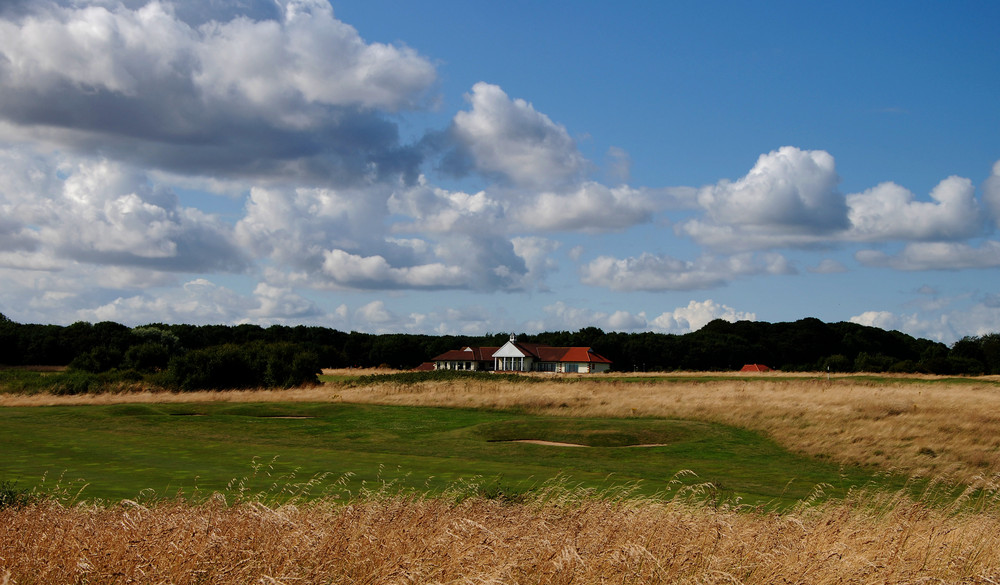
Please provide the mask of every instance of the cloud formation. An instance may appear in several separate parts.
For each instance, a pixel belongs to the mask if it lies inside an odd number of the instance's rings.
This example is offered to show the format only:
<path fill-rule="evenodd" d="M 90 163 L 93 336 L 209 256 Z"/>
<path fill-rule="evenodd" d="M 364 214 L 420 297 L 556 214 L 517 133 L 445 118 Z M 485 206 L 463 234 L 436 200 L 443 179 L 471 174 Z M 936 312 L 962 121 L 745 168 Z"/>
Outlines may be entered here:
<path fill-rule="evenodd" d="M 472 109 L 455 114 L 450 132 L 457 145 L 457 150 L 451 155 L 450 168 L 459 171 L 471 168 L 483 174 L 495 176 L 516 186 L 545 189 L 577 183 L 588 165 L 567 130 L 536 110 L 531 104 L 522 99 L 512 99 L 498 86 L 484 82 L 476 83 L 466 98 Z"/>
<path fill-rule="evenodd" d="M 807 244 L 846 228 L 848 224 L 847 209 L 843 196 L 836 189 L 839 182 L 833 157 L 824 151 L 806 151 L 787 146 L 760 156 L 747 175 L 733 182 L 725 180 L 699 189 L 696 196 L 698 204 L 705 212 L 705 218 L 688 221 L 678 226 L 678 230 L 701 244 L 725 251 Z"/>
<path fill-rule="evenodd" d="M 900 253 L 891 255 L 879 250 L 861 250 L 854 255 L 862 265 L 877 267 L 886 267 L 904 271 L 945 270 L 981 269 L 1000 267 L 1000 241 L 985 241 L 978 247 L 958 242 L 915 242 L 906 245 Z"/>
<path fill-rule="evenodd" d="M 787 146 L 761 156 L 747 175 L 733 182 L 725 180 L 699 189 L 696 195 L 697 205 L 704 215 L 679 223 L 676 231 L 703 245 L 724 252 L 752 249 L 767 249 L 838 245 L 843 243 L 901 241 L 905 242 L 958 241 L 983 235 L 987 216 L 984 207 L 995 217 L 1000 207 L 1000 182 L 996 171 L 983 185 L 983 206 L 976 198 L 975 187 L 969 179 L 953 176 L 941 181 L 929 194 L 929 201 L 921 201 L 909 190 L 890 181 L 861 192 L 844 196 L 837 191 L 838 178 L 833 157 L 824 151 L 806 151 Z"/>
<path fill-rule="evenodd" d="M 596 182 L 588 181 L 570 190 L 562 192 L 543 192 L 521 201 L 512 214 L 521 224 L 529 229 L 548 231 L 569 231 L 598 232 L 624 229 L 650 220 L 656 207 L 647 190 L 622 186 L 610 188 Z"/>
<path fill-rule="evenodd" d="M 0 21 L 0 118 L 10 126 L 9 134 L 49 142 L 81 152 L 97 151 L 142 165 L 184 173 L 254 177 L 258 179 L 292 178 L 349 184 L 369 176 L 416 175 L 417 153 L 399 144 L 397 127 L 380 113 L 419 106 L 437 77 L 433 65 L 410 49 L 363 41 L 354 28 L 337 20 L 325 0 L 293 0 L 281 4 L 281 20 L 253 20 L 243 17 L 191 26 L 178 18 L 172 5 L 154 1 L 132 10 L 122 5 L 63 6 L 44 4 L 16 18 Z"/>
<path fill-rule="evenodd" d="M 943 181 L 930 192 L 930 202 L 916 201 L 913 192 L 893 183 L 883 183 L 862 193 L 846 196 L 851 228 L 847 238 L 854 241 L 929 240 L 955 240 L 974 237 L 982 233 L 984 217 L 975 196 L 975 188 L 969 179 L 953 176 Z"/>
<path fill-rule="evenodd" d="M 586 327 L 597 327 L 607 331 L 628 331 L 646 329 L 647 321 L 644 313 L 634 314 L 621 310 L 610 312 L 597 311 L 580 307 L 573 307 L 562 301 L 558 301 L 543 307 L 544 318 L 527 324 L 528 330 L 541 331 L 551 331 L 576 330 Z"/>
<path fill-rule="evenodd" d="M 785 258 L 777 254 L 754 255 L 750 253 L 719 257 L 704 256 L 694 261 L 684 261 L 665 255 L 644 253 L 639 256 L 620 259 L 602 255 L 581 268 L 581 281 L 587 285 L 604 287 L 620 291 L 657 291 L 672 290 L 679 291 L 708 289 L 724 285 L 734 278 L 763 274 L 791 274 L 796 272 Z"/>
<path fill-rule="evenodd" d="M 334 283 L 348 288 L 369 289 L 404 288 L 418 289 L 423 288 L 459 288 L 465 283 L 460 267 L 437 263 L 406 267 L 392 267 L 383 256 L 361 256 L 348 253 L 342 250 L 330 250 L 325 252 L 322 270 Z"/>
<path fill-rule="evenodd" d="M 110 160 L 63 157 L 52 160 L 26 153 L 23 148 L 0 149 L 0 208 L 6 217 L 0 224 L 0 250 L 29 253 L 53 259 L 101 265 L 124 266 L 174 272 L 241 272 L 249 266 L 249 259 L 237 245 L 230 228 L 216 218 L 191 207 L 183 207 L 170 189 L 152 183 L 142 174 Z"/>
<path fill-rule="evenodd" d="M 685 307 L 678 308 L 673 311 L 663 313 L 652 321 L 653 328 L 668 333 L 686 333 L 697 330 L 715 319 L 722 319 L 726 321 L 733 322 L 744 320 L 749 321 L 755 321 L 757 316 L 753 313 L 739 311 L 731 307 L 717 303 L 710 299 L 703 301 L 692 301 Z"/>
<path fill-rule="evenodd" d="M 370 185 L 363 189 L 252 189 L 247 204 L 247 214 L 236 224 L 236 234 L 246 247 L 288 269 L 292 280 L 299 285 L 323 288 L 367 290 L 427 290 L 450 289 L 485 290 L 518 290 L 528 285 L 526 261 L 516 252 L 514 241 L 500 230 L 490 227 L 492 216 L 501 211 L 482 196 L 457 193 L 421 186 L 393 191 L 387 185 Z M 412 214 L 414 221 L 390 225 L 388 214 Z M 397 235 L 416 232 L 420 237 L 399 239 Z"/>

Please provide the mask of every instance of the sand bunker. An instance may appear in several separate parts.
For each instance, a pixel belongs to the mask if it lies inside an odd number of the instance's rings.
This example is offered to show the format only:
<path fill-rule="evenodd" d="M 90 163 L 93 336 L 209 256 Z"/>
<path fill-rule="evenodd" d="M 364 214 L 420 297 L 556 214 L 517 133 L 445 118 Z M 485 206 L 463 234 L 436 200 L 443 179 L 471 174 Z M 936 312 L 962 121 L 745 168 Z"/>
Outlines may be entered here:
<path fill-rule="evenodd" d="M 317 417 L 311 416 L 294 416 L 288 415 L 290 416 L 264 416 L 260 418 L 286 419 L 297 419 L 295 420 L 304 419 L 313 419 Z"/>
<path fill-rule="evenodd" d="M 515 442 L 549 446 L 566 447 L 590 447 L 586 445 L 571 443 L 558 442 L 539 440 L 514 440 L 508 442 Z"/>
<path fill-rule="evenodd" d="M 513 440 L 508 442 L 513 442 L 524 443 L 548 446 L 563 447 L 579 447 L 588 448 L 591 446 L 580 444 L 572 443 L 537 440 Z M 638 444 L 634 445 L 625 445 L 620 448 L 643 448 L 664 446 L 667 444 Z"/>

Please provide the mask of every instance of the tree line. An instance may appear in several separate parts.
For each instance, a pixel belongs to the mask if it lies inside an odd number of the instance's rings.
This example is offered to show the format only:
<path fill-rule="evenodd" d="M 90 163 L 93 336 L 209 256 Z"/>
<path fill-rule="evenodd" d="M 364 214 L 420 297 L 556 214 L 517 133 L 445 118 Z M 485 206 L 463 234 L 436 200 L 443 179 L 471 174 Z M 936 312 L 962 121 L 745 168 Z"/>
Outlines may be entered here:
<path fill-rule="evenodd" d="M 56 365 L 87 372 L 127 371 L 136 376 L 157 375 L 160 382 L 184 389 L 262 386 L 292 386 L 315 379 L 321 367 L 374 367 L 413 368 L 439 354 L 466 346 L 502 346 L 509 336 L 505 333 L 465 336 L 346 332 L 318 326 L 196 325 L 155 323 L 132 328 L 113 322 L 78 322 L 67 326 L 17 323 L 0 314 L 0 365 Z M 586 346 L 611 360 L 615 371 L 734 370 L 750 362 L 788 371 L 875 372 L 915 372 L 954 375 L 1000 374 L 1000 333 L 964 338 L 951 346 L 901 333 L 847 322 L 827 323 L 809 317 L 795 322 L 776 323 L 714 320 L 695 332 L 680 334 L 606 332 L 598 328 L 517 335 L 520 341 L 556 346 Z"/>

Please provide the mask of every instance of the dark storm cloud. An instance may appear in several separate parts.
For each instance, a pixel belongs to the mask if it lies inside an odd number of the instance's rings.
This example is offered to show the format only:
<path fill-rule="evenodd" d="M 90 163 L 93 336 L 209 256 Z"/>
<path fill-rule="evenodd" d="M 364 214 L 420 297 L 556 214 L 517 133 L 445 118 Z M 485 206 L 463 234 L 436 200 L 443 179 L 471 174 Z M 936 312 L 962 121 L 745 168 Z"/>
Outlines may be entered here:
<path fill-rule="evenodd" d="M 189 94 L 175 93 L 160 100 L 140 100 L 106 91 L 88 94 L 67 86 L 41 97 L 0 87 L 0 116 L 21 125 L 48 128 L 58 142 L 79 152 L 94 152 L 143 167 L 154 167 L 176 173 L 269 181 L 293 180 L 301 184 L 351 185 L 359 181 L 403 176 L 408 183 L 414 181 L 423 158 L 418 148 L 400 144 L 397 126 L 377 113 L 351 108 L 329 108 L 313 127 L 298 129 L 267 124 L 224 108 L 206 109 Z"/>

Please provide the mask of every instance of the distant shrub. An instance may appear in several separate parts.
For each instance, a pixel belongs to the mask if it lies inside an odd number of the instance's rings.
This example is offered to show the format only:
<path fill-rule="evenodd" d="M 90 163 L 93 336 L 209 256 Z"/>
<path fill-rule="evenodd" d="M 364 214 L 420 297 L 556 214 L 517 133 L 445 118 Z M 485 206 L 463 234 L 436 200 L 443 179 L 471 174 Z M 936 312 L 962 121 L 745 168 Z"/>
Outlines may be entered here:
<path fill-rule="evenodd" d="M 263 387 L 277 387 L 286 388 L 305 384 L 318 383 L 318 375 L 321 370 L 317 353 L 297 344 L 285 343 L 253 343 L 243 345 L 229 344 L 194 350 L 171 359 L 168 366 L 168 383 L 182 390 L 229 389 Z"/>
<path fill-rule="evenodd" d="M 72 395 L 85 394 L 91 391 L 92 387 L 96 392 L 99 384 L 97 375 L 88 371 L 68 371 L 52 379 L 51 392 L 58 395 Z"/>
<path fill-rule="evenodd" d="M 77 370 L 95 373 L 107 371 L 116 368 L 120 366 L 123 358 L 122 353 L 117 349 L 105 346 L 98 346 L 87 352 L 79 355 L 71 361 L 68 367 L 72 370 Z"/>
<path fill-rule="evenodd" d="M 45 374 L 38 372 L 16 369 L 11 369 L 7 370 L 0 370 L 0 388 L 4 393 L 27 394 L 33 394 L 48 391 L 51 385 L 51 374 Z"/>
<path fill-rule="evenodd" d="M 918 364 L 912 360 L 903 360 L 895 363 L 887 370 L 891 373 L 915 373 L 920 371 Z"/>
<path fill-rule="evenodd" d="M 982 363 L 973 359 L 962 357 L 948 357 L 948 363 L 949 373 L 954 374 L 961 374 L 978 376 L 984 374 L 984 367 Z"/>
<path fill-rule="evenodd" d="M 171 350 L 165 345 L 158 343 L 143 343 L 129 348 L 126 352 L 122 363 L 124 367 L 147 372 L 161 371 L 168 366 L 171 355 Z"/>
<path fill-rule="evenodd" d="M 853 370 L 853 365 L 850 359 L 842 354 L 836 354 L 827 357 L 822 361 L 820 371 L 841 372 L 849 372 Z"/>
<path fill-rule="evenodd" d="M 94 373 L 81 370 L 58 372 L 42 372 L 23 370 L 0 370 L 0 392 L 15 394 L 36 394 L 45 392 L 60 395 L 72 395 L 113 391 L 118 392 L 152 386 L 165 387 L 162 383 L 151 382 L 140 372 L 133 370 L 113 370 L 108 372 Z"/>
<path fill-rule="evenodd" d="M 854 370 L 858 372 L 886 372 L 896 361 L 890 357 L 880 354 L 870 354 L 866 352 L 860 352 L 854 361 Z"/>

